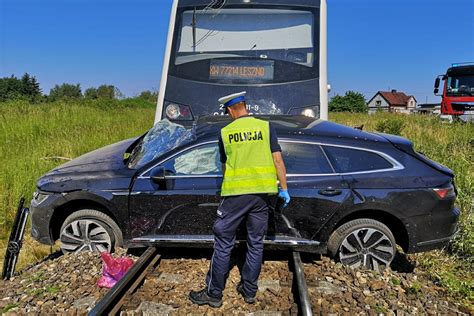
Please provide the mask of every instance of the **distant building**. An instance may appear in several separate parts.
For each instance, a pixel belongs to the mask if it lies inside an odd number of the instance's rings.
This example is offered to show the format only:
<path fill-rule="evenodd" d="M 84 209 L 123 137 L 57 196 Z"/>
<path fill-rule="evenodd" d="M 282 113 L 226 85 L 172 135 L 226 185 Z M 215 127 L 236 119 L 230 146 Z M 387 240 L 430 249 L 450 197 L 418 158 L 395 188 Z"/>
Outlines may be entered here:
<path fill-rule="evenodd" d="M 425 104 L 419 104 L 414 111 L 414 112 L 419 114 L 436 115 L 440 115 L 441 105 L 440 103 L 427 103 Z"/>
<path fill-rule="evenodd" d="M 369 114 L 372 114 L 378 111 L 389 112 L 393 112 L 409 114 L 415 110 L 417 103 L 417 101 L 414 96 L 409 96 L 402 92 L 398 92 L 397 90 L 393 90 L 390 92 L 384 91 L 380 91 L 375 94 L 370 100 L 367 104 L 369 109 Z"/>

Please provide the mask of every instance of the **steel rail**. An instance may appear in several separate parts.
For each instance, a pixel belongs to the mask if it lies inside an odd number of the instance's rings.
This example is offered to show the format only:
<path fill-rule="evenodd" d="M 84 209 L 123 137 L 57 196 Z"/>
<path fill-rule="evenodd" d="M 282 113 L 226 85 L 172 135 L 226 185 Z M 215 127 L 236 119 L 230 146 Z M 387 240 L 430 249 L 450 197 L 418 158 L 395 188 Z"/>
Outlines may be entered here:
<path fill-rule="evenodd" d="M 9 280 L 14 274 L 20 251 L 22 247 L 24 235 L 29 214 L 29 208 L 24 207 L 25 198 L 23 196 L 19 203 L 10 235 L 6 249 L 4 259 L 2 274 L 1 278 L 5 280 Z"/>
<path fill-rule="evenodd" d="M 90 316 L 105 315 L 116 315 L 120 310 L 123 304 L 125 296 L 129 293 L 133 293 L 138 286 L 145 277 L 148 271 L 148 268 L 154 266 L 161 257 L 157 252 L 157 248 L 153 247 L 149 247 L 140 257 L 125 275 L 109 291 L 95 306 L 89 313 Z"/>
<path fill-rule="evenodd" d="M 294 275 L 295 277 L 298 291 L 299 305 L 299 310 L 300 308 L 299 314 L 306 316 L 313 316 L 312 310 L 311 303 L 304 273 L 304 268 L 301 259 L 300 252 L 292 252 L 293 261 Z"/>

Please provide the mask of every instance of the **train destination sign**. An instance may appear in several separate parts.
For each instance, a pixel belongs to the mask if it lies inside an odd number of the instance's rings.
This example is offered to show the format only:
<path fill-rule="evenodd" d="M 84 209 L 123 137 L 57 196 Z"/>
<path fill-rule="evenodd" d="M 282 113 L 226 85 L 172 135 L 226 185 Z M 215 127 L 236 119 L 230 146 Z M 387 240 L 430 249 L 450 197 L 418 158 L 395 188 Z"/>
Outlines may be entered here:
<path fill-rule="evenodd" d="M 209 74 L 210 79 L 216 79 L 223 80 L 227 79 L 232 80 L 242 80 L 246 81 L 261 80 L 273 80 L 274 76 L 274 61 L 252 61 L 246 60 L 242 61 L 238 60 L 211 60 Z"/>

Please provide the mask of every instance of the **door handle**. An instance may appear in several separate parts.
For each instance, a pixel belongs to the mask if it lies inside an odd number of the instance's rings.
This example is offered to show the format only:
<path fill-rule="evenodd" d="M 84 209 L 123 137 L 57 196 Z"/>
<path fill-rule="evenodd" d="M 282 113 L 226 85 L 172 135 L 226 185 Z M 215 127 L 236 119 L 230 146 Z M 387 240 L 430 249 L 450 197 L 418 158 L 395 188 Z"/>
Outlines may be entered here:
<path fill-rule="evenodd" d="M 317 192 L 321 195 L 328 196 L 336 196 L 341 194 L 342 192 L 341 190 L 329 188 L 327 189 L 320 190 Z"/>

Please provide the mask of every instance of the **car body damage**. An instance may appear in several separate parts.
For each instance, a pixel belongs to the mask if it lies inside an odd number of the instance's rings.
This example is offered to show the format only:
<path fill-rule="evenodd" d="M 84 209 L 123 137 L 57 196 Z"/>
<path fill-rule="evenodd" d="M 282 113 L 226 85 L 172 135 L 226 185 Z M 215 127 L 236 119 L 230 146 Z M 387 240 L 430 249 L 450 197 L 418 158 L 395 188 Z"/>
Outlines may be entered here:
<path fill-rule="evenodd" d="M 137 139 L 130 139 L 95 150 L 66 163 L 52 170 L 39 179 L 37 186 L 41 191 L 62 193 L 80 190 L 101 189 L 128 189 L 134 170 L 124 168 L 124 155 L 130 146 Z"/>
<path fill-rule="evenodd" d="M 271 121 L 277 133 L 287 168 L 288 185 L 292 196 L 292 204 L 282 210 L 276 196 L 271 197 L 271 210 L 265 246 L 280 249 L 294 248 L 298 250 L 323 253 L 327 251 L 328 241 L 335 230 L 351 220 L 367 218 L 379 221 L 389 228 L 398 244 L 409 252 L 422 251 L 445 246 L 456 230 L 459 212 L 455 205 L 455 192 L 452 171 L 413 151 L 412 143 L 401 137 L 366 132 L 329 122 L 301 116 L 258 116 L 262 119 Z M 32 202 L 32 235 L 42 243 L 51 244 L 60 237 L 62 221 L 77 210 L 90 209 L 101 211 L 116 222 L 126 246 L 133 247 L 154 244 L 165 246 L 212 246 L 213 238 L 212 229 L 220 199 L 222 177 L 217 140 L 218 133 L 230 120 L 224 117 L 207 117 L 199 119 L 191 130 L 182 129 L 167 121 L 162 121 L 152 129 L 153 141 L 144 142 L 150 134 L 120 142 L 89 153 L 58 167 L 40 178 L 37 185 L 38 191 Z M 245 230 L 243 226 L 238 233 L 238 240 L 244 241 Z"/>

